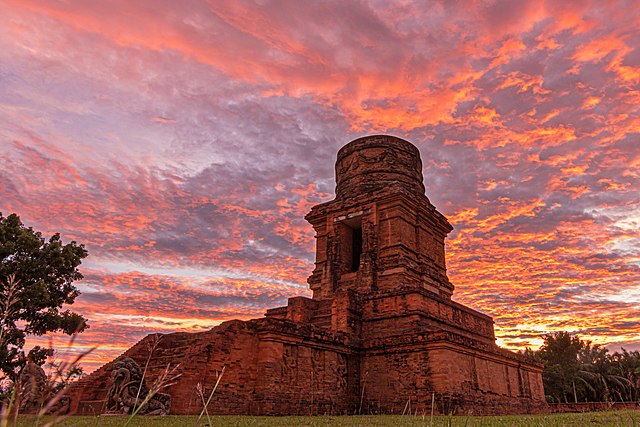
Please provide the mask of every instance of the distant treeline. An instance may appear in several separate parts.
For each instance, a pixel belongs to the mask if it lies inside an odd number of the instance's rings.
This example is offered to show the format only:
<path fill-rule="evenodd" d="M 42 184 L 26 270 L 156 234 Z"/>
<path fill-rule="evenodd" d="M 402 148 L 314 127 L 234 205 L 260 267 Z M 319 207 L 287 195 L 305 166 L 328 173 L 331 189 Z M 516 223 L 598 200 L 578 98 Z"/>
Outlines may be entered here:
<path fill-rule="evenodd" d="M 526 350 L 524 354 L 544 363 L 543 380 L 546 398 L 551 403 L 590 402 L 640 401 L 640 352 L 623 350 L 619 352 L 609 353 L 607 349 L 597 344 L 593 344 L 567 332 L 556 332 L 544 336 L 544 344 L 536 351 Z"/>

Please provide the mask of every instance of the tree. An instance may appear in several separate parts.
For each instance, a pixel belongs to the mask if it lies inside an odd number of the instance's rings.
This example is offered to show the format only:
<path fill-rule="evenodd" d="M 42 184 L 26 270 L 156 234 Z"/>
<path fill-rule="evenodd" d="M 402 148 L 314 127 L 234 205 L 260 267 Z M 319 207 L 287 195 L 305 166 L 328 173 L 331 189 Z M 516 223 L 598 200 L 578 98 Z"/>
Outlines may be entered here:
<path fill-rule="evenodd" d="M 594 345 L 589 341 L 583 341 L 583 347 L 578 356 L 579 362 L 581 366 L 579 373 L 579 377 L 583 382 L 588 391 L 591 392 L 593 401 L 602 401 L 606 402 L 618 400 L 624 401 L 632 386 L 631 381 L 624 376 L 617 373 L 614 366 L 613 361 L 617 354 L 612 355 L 608 354 L 608 350 L 600 345 Z"/>
<path fill-rule="evenodd" d="M 640 396 L 640 352 L 629 352 L 623 349 L 621 353 L 609 354 L 606 348 L 588 341 L 583 341 L 579 337 L 563 331 L 544 335 L 544 344 L 532 356 L 544 363 L 543 378 L 545 393 L 550 401 L 557 402 L 578 402 L 593 401 L 600 402 L 623 401 L 636 401 Z"/>
<path fill-rule="evenodd" d="M 628 351 L 622 347 L 621 352 L 616 352 L 609 358 L 613 373 L 618 376 L 625 377 L 628 381 L 628 389 L 623 392 L 623 400 L 640 402 L 640 351 Z"/>
<path fill-rule="evenodd" d="M 56 394 L 67 387 L 69 384 L 86 376 L 84 369 L 75 362 L 59 361 L 49 359 L 45 370 L 49 372 L 47 380 L 51 387 L 52 394 Z"/>
<path fill-rule="evenodd" d="M 576 382 L 580 368 L 578 360 L 578 355 L 582 347 L 582 343 L 579 338 L 563 331 L 544 335 L 544 343 L 537 352 L 539 360 L 543 361 L 544 365 L 543 376 L 543 383 L 546 395 L 550 396 L 553 401 L 560 402 L 577 401 Z"/>
<path fill-rule="evenodd" d="M 68 310 L 63 310 L 63 305 L 72 304 L 80 293 L 73 285 L 74 281 L 82 279 L 82 275 L 77 268 L 88 254 L 83 245 L 73 241 L 63 246 L 59 234 L 55 234 L 47 240 L 38 232 L 24 226 L 19 217 L 15 213 L 4 218 L 0 212 L 0 369 L 6 376 L 14 381 L 29 357 L 40 365 L 54 350 L 37 346 L 26 355 L 23 349 L 27 335 L 43 335 L 49 332 L 63 332 L 70 335 L 85 330 L 87 326 L 86 320 L 83 316 Z"/>

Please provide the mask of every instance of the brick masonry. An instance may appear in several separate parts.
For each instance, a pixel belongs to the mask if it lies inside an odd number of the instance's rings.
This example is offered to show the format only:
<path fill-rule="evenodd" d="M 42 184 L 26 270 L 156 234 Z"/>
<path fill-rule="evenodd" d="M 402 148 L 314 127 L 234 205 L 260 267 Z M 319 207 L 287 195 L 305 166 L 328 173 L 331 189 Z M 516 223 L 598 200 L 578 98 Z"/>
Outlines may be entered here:
<path fill-rule="evenodd" d="M 419 150 L 409 142 L 395 137 L 379 135 L 356 139 L 339 150 L 336 165 L 336 198 L 314 207 L 306 217 L 316 232 L 316 265 L 308 281 L 314 297 L 290 297 L 287 306 L 267 310 L 264 318 L 247 321 L 230 321 L 203 333 L 177 333 L 164 335 L 151 354 L 147 378 L 156 378 L 167 365 L 178 366 L 179 379 L 165 391 L 172 396 L 172 414 L 196 414 L 204 407 L 195 389 L 200 384 L 207 396 L 224 366 L 225 372 L 207 411 L 214 414 L 330 414 L 430 412 L 433 398 L 436 413 L 504 414 L 546 411 L 540 364 L 496 345 L 492 318 L 451 300 L 454 287 L 446 276 L 444 240 L 452 227 L 426 198 Z M 112 361 L 70 388 L 71 410 L 85 415 L 103 412 Z M 124 353 L 145 366 L 154 337 L 150 335 Z"/>

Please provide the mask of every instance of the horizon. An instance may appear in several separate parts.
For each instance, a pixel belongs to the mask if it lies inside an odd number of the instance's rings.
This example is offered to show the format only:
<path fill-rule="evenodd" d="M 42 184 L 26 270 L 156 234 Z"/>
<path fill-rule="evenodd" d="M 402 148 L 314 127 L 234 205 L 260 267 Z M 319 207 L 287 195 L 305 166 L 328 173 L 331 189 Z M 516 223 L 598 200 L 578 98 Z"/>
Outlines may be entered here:
<path fill-rule="evenodd" d="M 498 345 L 514 350 L 540 346 L 544 332 L 568 331 L 611 349 L 640 350 L 640 143 L 640 27 L 640 3 L 557 2 L 298 2 L 294 1 L 220 2 L 190 1 L 181 6 L 145 1 L 54 2 L 5 0 L 0 5 L 0 213 L 17 213 L 24 223 L 47 236 L 59 232 L 64 240 L 85 244 L 89 253 L 79 270 L 86 276 L 75 285 L 82 293 L 69 308 L 87 317 L 91 328 L 78 336 L 72 352 L 99 346 L 85 363 L 91 370 L 111 360 L 147 334 L 206 330 L 226 320 L 261 317 L 266 309 L 284 305 L 289 296 L 311 296 L 305 280 L 312 272 L 315 253 L 313 229 L 303 218 L 312 206 L 334 199 L 334 164 L 339 148 L 360 136 L 382 133 L 404 138 L 420 149 L 427 197 L 455 228 L 446 239 L 447 274 L 454 287 L 453 300 L 494 317 Z M 56 337 L 57 347 L 64 347 L 66 337 Z M 49 338 L 27 339 L 32 346 Z"/>

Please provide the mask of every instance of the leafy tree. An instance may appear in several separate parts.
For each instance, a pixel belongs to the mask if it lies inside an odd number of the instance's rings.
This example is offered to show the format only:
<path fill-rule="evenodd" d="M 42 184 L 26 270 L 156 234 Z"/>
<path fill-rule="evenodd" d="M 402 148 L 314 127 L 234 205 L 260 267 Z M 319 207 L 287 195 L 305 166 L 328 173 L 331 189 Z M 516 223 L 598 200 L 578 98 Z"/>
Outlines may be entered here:
<path fill-rule="evenodd" d="M 35 347 L 26 356 L 23 349 L 26 335 L 43 335 L 49 332 L 63 332 L 70 335 L 76 332 L 80 332 L 87 328 L 86 319 L 79 314 L 63 309 L 63 305 L 73 303 L 79 292 L 72 284 L 83 277 L 77 268 L 88 254 L 83 245 L 73 241 L 63 246 L 59 234 L 55 234 L 47 240 L 39 233 L 30 227 L 26 228 L 15 213 L 5 217 L 0 214 L 0 369 L 6 377 L 14 380 L 29 357 L 39 364 L 44 363 L 46 357 L 52 354 L 53 349 Z"/>
<path fill-rule="evenodd" d="M 54 394 L 59 392 L 68 386 L 72 382 L 80 379 L 86 376 L 83 368 L 74 362 L 58 361 L 49 359 L 45 371 L 49 371 L 48 381 Z"/>
<path fill-rule="evenodd" d="M 623 399 L 629 401 L 640 401 L 640 351 L 628 351 L 623 348 L 620 352 L 616 352 L 609 357 L 611 371 L 616 375 L 627 379 L 626 383 L 627 387 L 623 391 Z"/>
<path fill-rule="evenodd" d="M 562 331 L 549 334 L 543 336 L 544 342 L 537 353 L 540 360 L 544 362 L 543 378 L 543 382 L 545 393 L 553 401 L 560 402 L 577 401 L 576 381 L 580 366 L 578 360 L 578 354 L 582 347 L 582 343 L 578 337 L 572 336 L 567 332 Z"/>
<path fill-rule="evenodd" d="M 608 402 L 614 400 L 624 400 L 623 393 L 627 390 L 630 385 L 630 381 L 623 376 L 619 375 L 614 371 L 612 361 L 612 356 L 608 354 L 608 350 L 600 345 L 594 345 L 589 341 L 583 341 L 581 350 L 578 355 L 578 359 L 581 367 L 577 377 L 583 382 L 591 400 Z"/>
<path fill-rule="evenodd" d="M 548 400 L 555 402 L 578 402 L 593 401 L 600 402 L 623 401 L 637 401 L 640 396 L 640 351 L 630 352 L 623 349 L 621 353 L 610 354 L 606 348 L 583 340 L 565 331 L 544 335 L 544 344 L 532 356 L 544 363 L 543 378 L 543 383 Z"/>

